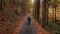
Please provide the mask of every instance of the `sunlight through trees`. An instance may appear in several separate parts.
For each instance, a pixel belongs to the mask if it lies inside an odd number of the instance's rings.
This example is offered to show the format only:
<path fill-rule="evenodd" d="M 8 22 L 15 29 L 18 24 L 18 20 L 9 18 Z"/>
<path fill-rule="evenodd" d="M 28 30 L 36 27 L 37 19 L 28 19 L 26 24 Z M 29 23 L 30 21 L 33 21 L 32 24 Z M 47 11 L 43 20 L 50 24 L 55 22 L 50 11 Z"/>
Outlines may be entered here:
<path fill-rule="evenodd" d="M 19 18 L 20 18 L 21 21 L 23 17 L 26 15 L 31 14 L 33 18 L 36 19 L 37 22 L 38 22 L 41 26 L 44 27 L 44 28 L 49 29 L 50 32 L 53 31 L 53 32 L 60 32 L 60 29 L 59 29 L 60 27 L 59 26 L 60 26 L 60 0 L 0 0 L 0 17 L 1 17 L 1 19 L 0 20 L 5 22 L 4 23 L 7 27 L 12 27 L 11 29 L 13 29 L 13 26 L 15 28 L 16 25 L 18 25 L 18 23 L 15 22 L 18 21 Z M 1 15 L 6 16 L 2 18 Z M 11 24 L 14 24 L 14 25 L 11 25 Z M 56 30 L 54 28 L 56 28 Z M 53 30 L 51 30 L 52 28 Z M 18 18 L 18 17 L 20 17 Z"/>

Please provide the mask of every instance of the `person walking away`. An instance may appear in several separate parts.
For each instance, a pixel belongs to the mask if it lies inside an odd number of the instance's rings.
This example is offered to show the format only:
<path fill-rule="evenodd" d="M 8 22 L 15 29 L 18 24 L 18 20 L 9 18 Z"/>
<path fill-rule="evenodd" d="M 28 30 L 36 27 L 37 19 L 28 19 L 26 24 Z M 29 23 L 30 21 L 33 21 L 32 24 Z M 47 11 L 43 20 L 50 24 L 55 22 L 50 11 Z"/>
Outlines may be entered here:
<path fill-rule="evenodd" d="M 31 21 L 31 19 L 28 15 L 28 25 L 30 25 Z"/>

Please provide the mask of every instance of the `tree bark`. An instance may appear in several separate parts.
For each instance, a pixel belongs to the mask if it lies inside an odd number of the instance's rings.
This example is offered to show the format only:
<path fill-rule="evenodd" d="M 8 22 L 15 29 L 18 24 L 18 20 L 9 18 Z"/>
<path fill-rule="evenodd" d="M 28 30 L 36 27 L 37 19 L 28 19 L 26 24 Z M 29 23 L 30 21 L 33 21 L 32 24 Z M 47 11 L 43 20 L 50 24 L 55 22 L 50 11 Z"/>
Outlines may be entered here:
<path fill-rule="evenodd" d="M 36 0 L 35 7 L 35 17 L 39 23 L 39 19 L 40 17 L 39 18 L 40 14 L 40 0 Z"/>
<path fill-rule="evenodd" d="M 42 14 L 43 18 L 42 16 L 43 20 L 43 25 L 41 26 L 45 27 L 47 23 L 46 16 L 47 16 L 46 13 L 46 0 L 43 0 L 43 8 L 42 12 L 43 10 Z"/>

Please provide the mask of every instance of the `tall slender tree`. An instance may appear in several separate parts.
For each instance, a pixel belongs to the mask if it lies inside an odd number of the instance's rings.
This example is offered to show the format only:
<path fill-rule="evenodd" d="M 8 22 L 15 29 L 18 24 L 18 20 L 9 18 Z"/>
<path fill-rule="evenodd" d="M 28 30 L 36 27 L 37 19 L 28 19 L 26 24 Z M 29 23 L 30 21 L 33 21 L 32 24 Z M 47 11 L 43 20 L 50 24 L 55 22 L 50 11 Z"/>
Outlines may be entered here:
<path fill-rule="evenodd" d="M 34 7 L 35 13 L 35 17 L 39 23 L 39 17 L 40 19 L 39 15 L 40 17 L 40 0 L 35 0 L 35 9 Z"/>
<path fill-rule="evenodd" d="M 53 9 L 53 14 L 52 18 L 54 15 L 54 20 L 52 21 L 57 21 L 56 16 L 56 12 L 57 4 L 57 0 L 53 0 L 51 3 L 51 5 Z"/>
<path fill-rule="evenodd" d="M 48 10 L 49 6 L 48 2 L 52 1 L 50 0 L 43 0 L 43 8 L 42 12 L 43 24 L 42 26 L 45 27 L 48 23 Z"/>
<path fill-rule="evenodd" d="M 0 0 L 0 9 L 2 10 L 3 9 L 2 4 L 3 0 Z"/>
<path fill-rule="evenodd" d="M 56 16 L 56 11 L 57 3 L 56 5 L 57 1 L 58 0 L 55 0 L 55 8 L 54 6 L 55 10 L 55 21 L 57 21 Z"/>
<path fill-rule="evenodd" d="M 36 6 L 37 10 L 37 19 L 39 23 L 40 16 L 39 18 L 40 14 L 40 0 L 38 0 L 37 3 L 37 8 Z"/>
<path fill-rule="evenodd" d="M 43 10 L 42 14 L 43 18 L 42 16 L 43 20 L 43 25 L 41 26 L 45 27 L 47 22 L 46 21 L 46 0 L 43 0 Z"/>

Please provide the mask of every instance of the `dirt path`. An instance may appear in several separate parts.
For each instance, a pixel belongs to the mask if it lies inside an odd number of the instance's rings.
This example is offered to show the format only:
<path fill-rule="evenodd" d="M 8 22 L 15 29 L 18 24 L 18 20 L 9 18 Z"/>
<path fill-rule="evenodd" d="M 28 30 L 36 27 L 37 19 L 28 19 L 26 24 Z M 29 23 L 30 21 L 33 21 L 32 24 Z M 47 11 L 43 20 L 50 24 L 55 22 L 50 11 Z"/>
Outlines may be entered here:
<path fill-rule="evenodd" d="M 44 30 L 37 22 L 38 21 L 35 21 L 31 16 L 32 22 L 32 23 L 35 27 L 37 32 L 37 34 L 50 34 L 50 33 Z M 20 23 L 19 27 L 17 27 L 13 34 L 19 34 L 19 33 L 21 30 L 25 22 L 24 21 L 26 20 L 27 16 L 24 17 L 24 18 Z"/>
<path fill-rule="evenodd" d="M 44 30 L 41 26 L 42 25 L 37 24 L 39 23 L 31 17 L 33 25 L 36 27 L 37 34 L 50 34 L 50 33 Z"/>
<path fill-rule="evenodd" d="M 27 16 L 23 16 L 26 18 L 22 18 L 23 20 L 22 21 L 18 21 L 20 24 L 19 25 L 13 33 L 14 34 L 19 34 L 19 32 L 21 29 Z"/>

